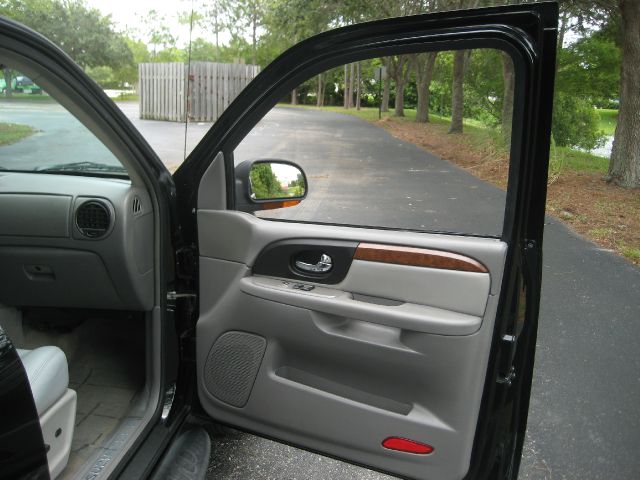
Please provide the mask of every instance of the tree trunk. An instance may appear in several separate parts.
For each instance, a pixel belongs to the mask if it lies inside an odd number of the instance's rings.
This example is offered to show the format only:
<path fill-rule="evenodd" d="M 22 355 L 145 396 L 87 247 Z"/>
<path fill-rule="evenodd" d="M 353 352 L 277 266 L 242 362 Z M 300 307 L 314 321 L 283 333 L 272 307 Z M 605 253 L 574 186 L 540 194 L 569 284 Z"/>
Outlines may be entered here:
<path fill-rule="evenodd" d="M 404 117 L 404 80 L 402 77 L 396 81 L 396 90 L 394 112 L 394 117 Z"/>
<path fill-rule="evenodd" d="M 292 90 L 291 95 L 291 105 L 297 105 L 298 103 L 298 93 L 297 88 L 296 88 Z"/>
<path fill-rule="evenodd" d="M 3 73 L 5 81 L 6 88 L 5 92 L 5 96 L 8 98 L 12 96 L 12 81 L 11 83 L 12 75 L 12 70 L 9 68 L 3 68 Z"/>
<path fill-rule="evenodd" d="M 361 109 L 361 66 L 360 62 L 357 63 L 356 74 L 356 109 L 359 110 Z"/>
<path fill-rule="evenodd" d="M 566 35 L 568 28 L 569 15 L 567 11 L 564 11 L 561 15 L 559 19 L 559 23 L 557 43 L 557 50 L 560 51 L 563 47 L 565 35 Z"/>
<path fill-rule="evenodd" d="M 343 105 L 345 109 L 349 109 L 349 100 L 348 102 L 349 94 L 349 68 L 348 64 L 344 64 L 344 92 Z"/>
<path fill-rule="evenodd" d="M 216 50 L 215 59 L 217 63 L 220 59 L 219 58 L 220 54 L 219 35 L 219 31 L 220 31 L 218 14 L 217 3 L 215 3 L 214 6 L 214 20 L 215 42 L 215 52 Z"/>
<path fill-rule="evenodd" d="M 503 52 L 502 57 L 503 89 L 503 101 L 501 123 L 502 123 L 501 128 L 504 138 L 508 146 L 510 145 L 512 128 L 514 98 L 515 78 L 515 74 L 513 62 L 511 58 L 507 53 Z"/>
<path fill-rule="evenodd" d="M 430 91 L 429 91 L 434 69 L 437 52 L 431 52 L 424 55 L 420 54 L 415 57 L 416 76 L 418 81 L 417 90 L 418 100 L 416 114 L 416 122 L 425 123 L 429 121 L 429 111 Z"/>
<path fill-rule="evenodd" d="M 465 50 L 457 50 L 454 54 L 453 69 L 452 92 L 452 112 L 451 123 L 449 133 L 463 133 L 463 80 L 464 78 Z"/>
<path fill-rule="evenodd" d="M 257 15 L 254 11 L 252 22 L 252 59 L 253 65 L 257 65 L 257 33 L 256 35 L 257 27 Z"/>
<path fill-rule="evenodd" d="M 409 62 L 409 55 L 399 55 L 396 64 L 391 59 L 392 67 L 393 65 L 392 72 L 395 82 L 396 88 L 394 116 L 399 117 L 404 117 L 404 87 L 407 81 L 406 75 L 409 70 L 405 68 Z"/>
<path fill-rule="evenodd" d="M 348 108 L 353 108 L 354 104 L 353 100 L 354 84 L 354 73 L 355 67 L 353 63 L 350 64 L 349 86 L 349 91 Z"/>
<path fill-rule="evenodd" d="M 607 180 L 619 186 L 630 188 L 640 188 L 640 38 L 640 3 L 636 0 L 619 0 L 618 4 L 620 11 L 622 36 L 621 63 L 620 105 L 610 162 Z"/>
<path fill-rule="evenodd" d="M 383 91 L 382 95 L 381 110 L 383 112 L 389 112 L 390 85 L 389 66 L 389 61 L 388 57 L 383 60 L 383 64 L 385 68 L 387 73 L 386 78 L 384 81 Z"/>
<path fill-rule="evenodd" d="M 317 104 L 315 104 L 319 107 L 322 107 L 324 103 L 324 85 L 323 74 L 319 74 L 317 78 L 318 79 L 317 88 Z"/>

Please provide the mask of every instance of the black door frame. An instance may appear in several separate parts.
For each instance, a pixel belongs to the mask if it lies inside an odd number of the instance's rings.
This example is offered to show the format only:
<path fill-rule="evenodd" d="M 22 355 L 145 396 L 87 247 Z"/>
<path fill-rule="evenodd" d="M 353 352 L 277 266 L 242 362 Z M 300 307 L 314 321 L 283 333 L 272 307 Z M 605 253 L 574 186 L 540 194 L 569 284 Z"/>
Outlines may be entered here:
<path fill-rule="evenodd" d="M 507 205 L 501 239 L 508 244 L 508 248 L 500 302 L 485 385 L 468 478 L 513 478 L 517 474 L 526 427 L 535 349 L 541 280 L 542 244 L 551 122 L 558 10 L 556 2 L 438 13 L 378 21 L 350 26 L 323 33 L 297 44 L 267 66 L 231 104 L 174 175 L 178 197 L 179 216 L 186 242 L 193 246 L 194 258 L 193 271 L 197 273 L 197 199 L 200 179 L 219 151 L 225 155 L 227 202 L 229 210 L 234 206 L 233 150 L 245 136 L 276 103 L 300 83 L 323 71 L 367 57 L 385 56 L 385 52 L 404 53 L 432 50 L 452 50 L 468 48 L 498 48 L 510 54 L 516 68 L 516 84 Z M 193 278 L 192 290 L 199 291 L 196 274 Z"/>

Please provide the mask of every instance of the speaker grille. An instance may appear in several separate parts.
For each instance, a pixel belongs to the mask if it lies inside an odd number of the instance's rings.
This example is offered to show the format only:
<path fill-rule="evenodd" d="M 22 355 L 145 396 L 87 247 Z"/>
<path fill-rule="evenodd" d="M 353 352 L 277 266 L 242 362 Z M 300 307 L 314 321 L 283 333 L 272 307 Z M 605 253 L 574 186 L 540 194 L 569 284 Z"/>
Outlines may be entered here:
<path fill-rule="evenodd" d="M 216 340 L 209 353 L 204 366 L 204 379 L 205 385 L 210 394 L 222 401 L 236 407 L 244 407 L 248 400 L 260 367 L 266 347 L 266 341 L 262 336 L 236 331 L 230 331 L 222 335 Z"/>

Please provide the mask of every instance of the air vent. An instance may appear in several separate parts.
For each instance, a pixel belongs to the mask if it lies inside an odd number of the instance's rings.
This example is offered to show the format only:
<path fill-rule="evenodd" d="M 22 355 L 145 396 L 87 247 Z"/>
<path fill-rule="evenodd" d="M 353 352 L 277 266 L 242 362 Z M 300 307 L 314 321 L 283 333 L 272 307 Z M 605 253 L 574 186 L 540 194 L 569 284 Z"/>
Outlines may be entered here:
<path fill-rule="evenodd" d="M 135 196 L 133 199 L 132 210 L 134 215 L 136 215 L 142 212 L 142 205 L 141 201 L 139 197 Z"/>
<path fill-rule="evenodd" d="M 109 208 L 101 201 L 91 200 L 83 203 L 77 208 L 75 218 L 77 227 L 83 235 L 89 238 L 100 238 L 106 235 L 111 225 L 111 214 Z"/>

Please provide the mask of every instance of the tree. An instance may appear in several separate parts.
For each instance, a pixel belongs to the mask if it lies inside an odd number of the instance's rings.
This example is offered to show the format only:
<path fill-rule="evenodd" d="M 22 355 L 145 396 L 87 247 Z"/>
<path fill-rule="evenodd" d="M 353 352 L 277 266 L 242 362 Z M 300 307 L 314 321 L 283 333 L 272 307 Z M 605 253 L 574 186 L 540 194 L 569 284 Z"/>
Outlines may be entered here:
<path fill-rule="evenodd" d="M 554 98 L 554 108 L 552 126 L 552 132 L 556 145 L 561 146 L 578 147 L 586 150 L 590 150 L 602 144 L 602 136 L 598 130 L 598 116 L 590 102 L 577 96 L 566 93 L 561 91 L 557 91 Z"/>
<path fill-rule="evenodd" d="M 620 76 L 620 50 L 613 41 L 600 32 L 595 32 L 576 41 L 572 44 L 562 49 L 558 57 L 558 69 L 556 77 L 556 88 L 561 91 L 590 100 L 597 103 L 604 103 L 619 96 Z"/>
<path fill-rule="evenodd" d="M 620 16 L 622 39 L 621 58 L 620 93 L 620 106 L 608 173 L 607 180 L 623 187 L 630 188 L 640 188 L 640 42 L 640 2 L 636 0 L 618 0 L 618 7 Z"/>
<path fill-rule="evenodd" d="M 242 34 L 246 33 L 247 28 L 249 30 L 251 38 L 252 52 L 252 64 L 257 64 L 257 36 L 258 28 L 264 24 L 267 4 L 265 0 L 237 0 L 233 3 L 235 7 L 233 20 L 240 28 Z"/>
<path fill-rule="evenodd" d="M 175 49 L 177 40 L 166 24 L 166 17 L 159 14 L 156 10 L 152 9 L 145 15 L 139 18 L 144 26 L 144 30 L 143 34 L 146 35 L 147 44 L 151 46 L 151 55 L 153 61 L 167 61 L 166 58 L 171 55 L 165 52 L 163 59 L 158 59 L 158 52 Z"/>
<path fill-rule="evenodd" d="M 251 168 L 250 177 L 252 190 L 254 197 L 258 199 L 267 198 L 277 198 L 285 196 L 277 177 L 273 171 L 270 163 L 258 163 Z"/>
<path fill-rule="evenodd" d="M 466 50 L 458 50 L 454 52 L 453 66 L 452 89 L 451 120 L 449 133 L 462 133 L 463 129 L 463 116 L 464 108 L 463 101 L 464 97 L 463 92 L 463 87 L 464 73 L 466 61 L 469 55 L 470 51 Z"/>
<path fill-rule="evenodd" d="M 602 31 L 613 31 L 616 42 L 620 49 L 620 107 L 608 172 L 606 180 L 620 186 L 628 188 L 640 188 L 640 90 L 638 86 L 640 82 L 640 2 L 636 0 L 562 0 L 561 8 L 568 11 L 567 17 L 576 19 L 573 24 L 583 30 L 585 25 L 600 25 Z"/>
<path fill-rule="evenodd" d="M 412 55 L 412 58 L 416 74 L 417 84 L 417 94 L 418 98 L 416 114 L 416 122 L 424 123 L 429 121 L 429 109 L 430 87 L 437 55 L 438 52 L 431 52 L 427 53 L 417 54 Z"/>
<path fill-rule="evenodd" d="M 514 100 L 515 84 L 515 69 L 510 55 L 505 52 L 501 52 L 502 65 L 503 93 L 501 119 L 501 128 L 502 134 L 507 144 L 510 145 L 512 130 Z"/>
<path fill-rule="evenodd" d="M 350 95 L 349 76 L 349 66 L 350 65 L 346 64 L 343 66 L 344 70 L 344 87 L 343 104 L 343 108 L 348 109 L 350 108 L 350 103 L 349 99 Z"/>
<path fill-rule="evenodd" d="M 212 43 L 202 38 L 199 37 L 194 40 L 191 43 L 190 57 L 192 61 L 206 61 L 211 62 L 217 60 L 220 52 L 218 48 Z"/>
<path fill-rule="evenodd" d="M 271 50 L 281 52 L 303 39 L 328 29 L 331 22 L 336 16 L 336 5 L 320 0 L 272 0 L 270 8 L 266 10 L 264 18 L 264 27 L 272 34 L 266 37 L 275 48 Z M 298 101 L 298 91 L 295 87 L 291 93 L 291 104 L 296 105 Z"/>
<path fill-rule="evenodd" d="M 397 56 L 390 57 L 389 62 L 388 75 L 394 80 L 395 86 L 395 97 L 394 116 L 399 117 L 404 117 L 404 88 L 409 78 L 411 71 L 411 55 L 399 55 Z"/>
<path fill-rule="evenodd" d="M 362 81 L 361 74 L 362 76 L 361 62 L 357 62 L 356 73 L 356 104 L 355 106 L 357 110 L 361 110 L 361 91 Z"/>
<path fill-rule="evenodd" d="M 123 84 L 136 85 L 138 81 L 138 65 L 141 63 L 145 63 L 150 61 L 150 55 L 146 45 L 143 41 L 125 37 L 125 41 L 132 54 L 132 62 L 125 64 L 118 68 L 114 69 L 114 76 Z"/>
<path fill-rule="evenodd" d="M 390 61 L 389 57 L 382 58 L 382 64 L 384 68 L 386 73 L 385 75 L 382 95 L 381 106 L 381 112 L 388 112 L 389 110 L 390 89 L 390 85 L 391 79 L 389 75 L 389 67 Z"/>
<path fill-rule="evenodd" d="M 197 11 L 189 11 L 180 15 L 180 21 L 184 24 L 190 24 L 192 23 L 209 33 L 213 33 L 215 37 L 215 54 L 212 58 L 216 61 L 220 61 L 219 55 L 221 44 L 220 46 L 219 36 L 228 26 L 226 21 L 230 7 L 230 2 L 227 0 L 207 0 L 209 1 L 199 2 Z M 193 5 L 190 1 L 189 5 Z"/>
<path fill-rule="evenodd" d="M 115 31 L 110 16 L 104 16 L 96 9 L 88 7 L 83 0 L 0 0 L 0 14 L 21 22 L 49 38 L 67 53 L 83 68 L 94 67 L 109 67 L 114 70 L 132 64 L 132 54 L 123 35 Z M 5 79 L 12 78 L 10 69 L 4 68 Z M 6 96 L 11 95 L 11 89 L 7 87 Z"/>
<path fill-rule="evenodd" d="M 132 55 L 122 34 L 116 32 L 109 16 L 104 16 L 96 9 L 88 7 L 83 0 L 0 0 L 0 14 L 21 22 L 47 37 L 57 44 L 83 68 L 89 67 L 106 66 L 116 68 L 132 62 Z"/>

